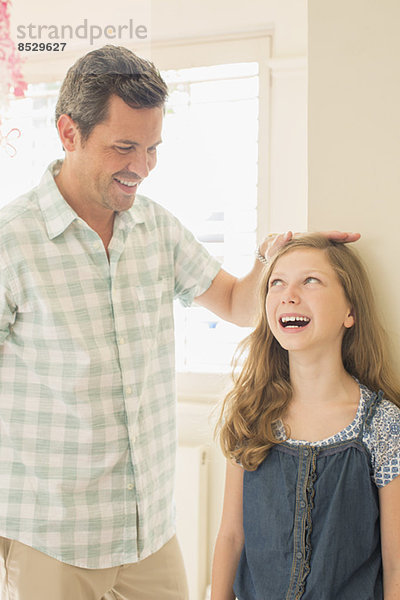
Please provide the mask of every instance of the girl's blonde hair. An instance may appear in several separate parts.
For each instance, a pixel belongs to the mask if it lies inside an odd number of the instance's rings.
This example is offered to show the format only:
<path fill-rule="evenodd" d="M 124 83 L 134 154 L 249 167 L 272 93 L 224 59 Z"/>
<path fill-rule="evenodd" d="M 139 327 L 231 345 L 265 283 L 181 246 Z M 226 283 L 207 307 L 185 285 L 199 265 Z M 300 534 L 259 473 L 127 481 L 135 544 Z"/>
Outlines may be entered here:
<path fill-rule="evenodd" d="M 260 311 L 255 329 L 239 346 L 234 361 L 234 387 L 225 398 L 217 427 L 223 452 L 227 457 L 241 463 L 246 470 L 255 470 L 265 457 L 272 445 L 278 443 L 274 435 L 274 423 L 282 416 L 292 397 L 289 369 L 288 352 L 282 348 L 271 332 L 266 316 L 266 300 L 270 276 L 279 257 L 299 249 L 317 249 L 325 253 L 341 284 L 352 308 L 355 324 L 345 331 L 342 343 L 342 359 L 345 370 L 374 392 L 382 390 L 387 399 L 400 406 L 400 384 L 390 363 L 385 332 L 380 324 L 370 284 L 365 268 L 354 250 L 342 243 L 335 243 L 318 234 L 311 234 L 294 239 L 285 245 L 274 258 L 262 280 L 260 288 Z M 245 357 L 243 367 L 237 376 L 235 372 L 241 357 Z"/>

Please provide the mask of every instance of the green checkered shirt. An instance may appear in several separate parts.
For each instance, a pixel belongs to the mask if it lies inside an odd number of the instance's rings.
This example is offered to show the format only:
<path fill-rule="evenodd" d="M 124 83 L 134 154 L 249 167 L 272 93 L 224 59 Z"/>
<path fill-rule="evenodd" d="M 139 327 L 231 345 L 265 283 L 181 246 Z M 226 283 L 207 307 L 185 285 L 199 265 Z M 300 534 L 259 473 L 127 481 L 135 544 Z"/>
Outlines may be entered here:
<path fill-rule="evenodd" d="M 68 205 L 59 192 L 52 175 L 60 164 L 52 163 L 37 187 L 0 211 L 0 535 L 17 540 L 69 564 L 90 568 L 103 568 L 138 561 L 158 550 L 174 533 L 173 487 L 176 443 L 173 300 L 177 296 L 186 306 L 208 288 L 221 266 L 169 212 L 147 198 L 138 195 L 132 208 L 116 215 L 108 259 L 100 238 Z"/>

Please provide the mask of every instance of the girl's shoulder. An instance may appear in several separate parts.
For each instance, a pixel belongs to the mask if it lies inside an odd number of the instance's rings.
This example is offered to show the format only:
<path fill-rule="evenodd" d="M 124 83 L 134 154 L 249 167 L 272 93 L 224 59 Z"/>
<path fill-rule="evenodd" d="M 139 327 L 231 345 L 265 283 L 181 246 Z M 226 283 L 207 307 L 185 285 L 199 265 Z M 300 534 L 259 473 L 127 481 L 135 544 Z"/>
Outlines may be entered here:
<path fill-rule="evenodd" d="M 363 441 L 370 453 L 373 470 L 373 477 L 375 482 L 378 487 L 383 487 L 389 483 L 400 474 L 400 408 L 390 401 L 379 395 L 378 397 L 364 386 L 360 386 L 364 397 L 366 411 L 371 410 L 370 418 L 366 418 L 363 436 Z"/>
<path fill-rule="evenodd" d="M 363 411 L 370 412 L 372 416 L 371 423 L 374 424 L 387 421 L 396 422 L 400 421 L 400 407 L 384 397 L 383 392 L 376 393 L 372 391 L 366 386 L 360 383 L 361 398 L 363 406 Z"/>

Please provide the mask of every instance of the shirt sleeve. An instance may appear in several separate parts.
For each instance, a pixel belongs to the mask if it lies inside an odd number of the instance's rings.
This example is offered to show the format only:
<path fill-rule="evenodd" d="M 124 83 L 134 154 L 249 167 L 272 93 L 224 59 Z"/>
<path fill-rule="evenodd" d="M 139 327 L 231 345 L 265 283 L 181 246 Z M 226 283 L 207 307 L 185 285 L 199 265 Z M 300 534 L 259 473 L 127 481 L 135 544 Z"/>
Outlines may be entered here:
<path fill-rule="evenodd" d="M 378 487 L 383 487 L 389 483 L 400 474 L 400 408 L 387 400 L 383 400 L 377 408 L 366 437 L 365 442 L 371 452 L 371 456 L 373 471 L 373 479 Z"/>
<path fill-rule="evenodd" d="M 175 221 L 176 233 L 176 241 L 174 253 L 175 277 L 175 297 L 178 297 L 183 306 L 190 306 L 195 298 L 207 290 L 210 286 L 213 280 L 221 268 L 221 264 L 213 257 L 209 253 L 196 239 L 178 220 Z"/>

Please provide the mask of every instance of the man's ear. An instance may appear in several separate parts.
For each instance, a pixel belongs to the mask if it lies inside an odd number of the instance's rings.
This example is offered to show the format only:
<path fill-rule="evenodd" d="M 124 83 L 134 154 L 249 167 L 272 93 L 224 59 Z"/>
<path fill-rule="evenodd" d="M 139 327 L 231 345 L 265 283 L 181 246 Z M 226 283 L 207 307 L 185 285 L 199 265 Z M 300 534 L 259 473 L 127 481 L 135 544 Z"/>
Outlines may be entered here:
<path fill-rule="evenodd" d="M 80 142 L 80 135 L 77 124 L 73 120 L 71 117 L 65 114 L 61 114 L 57 122 L 57 127 L 59 134 L 61 142 L 65 150 L 71 152 L 75 150 Z"/>

